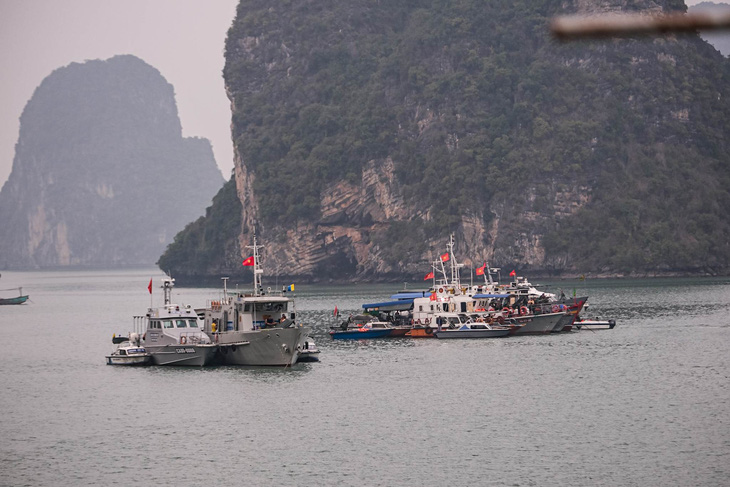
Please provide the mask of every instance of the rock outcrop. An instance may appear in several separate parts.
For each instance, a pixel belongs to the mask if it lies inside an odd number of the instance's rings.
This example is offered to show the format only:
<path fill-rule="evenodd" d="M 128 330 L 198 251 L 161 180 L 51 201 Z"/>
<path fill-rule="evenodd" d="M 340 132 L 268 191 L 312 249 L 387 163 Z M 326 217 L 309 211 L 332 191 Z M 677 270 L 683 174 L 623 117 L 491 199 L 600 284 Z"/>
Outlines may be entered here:
<path fill-rule="evenodd" d="M 134 56 L 125 55 L 66 66 L 56 70 L 41 83 L 24 109 L 20 122 L 20 132 L 11 174 L 0 193 L 0 268 L 24 269 L 75 266 L 111 266 L 153 265 L 175 234 L 202 213 L 224 181 L 215 163 L 210 142 L 201 138 L 183 138 L 172 86 L 155 69 Z"/>
<path fill-rule="evenodd" d="M 547 26 L 552 15 L 641 11 L 649 15 L 685 9 L 682 0 L 567 0 L 493 4 L 481 2 L 362 2 L 326 0 L 317 3 L 279 5 L 257 0 L 242 0 L 227 39 L 224 77 L 233 112 L 232 131 L 236 156 L 235 180 L 241 205 L 240 258 L 222 264 L 219 260 L 188 270 L 202 277 L 223 266 L 237 273 L 256 225 L 268 271 L 313 280 L 398 279 L 425 275 L 453 232 L 460 261 L 475 267 L 484 263 L 544 274 L 715 273 L 730 269 L 730 219 L 722 208 L 730 205 L 729 185 L 730 71 L 727 60 L 695 35 L 558 44 L 548 37 Z M 188 239 L 190 249 L 205 242 Z"/>

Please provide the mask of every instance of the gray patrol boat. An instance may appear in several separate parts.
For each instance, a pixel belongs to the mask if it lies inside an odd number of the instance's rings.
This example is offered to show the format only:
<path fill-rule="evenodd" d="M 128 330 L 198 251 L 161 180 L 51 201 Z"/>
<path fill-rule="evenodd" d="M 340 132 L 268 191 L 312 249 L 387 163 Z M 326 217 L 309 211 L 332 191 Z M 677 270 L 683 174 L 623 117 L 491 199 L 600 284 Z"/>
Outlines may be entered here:
<path fill-rule="evenodd" d="M 197 311 L 204 319 L 204 331 L 211 336 L 219 348 L 218 360 L 227 365 L 272 366 L 290 366 L 296 363 L 301 352 L 307 348 L 306 344 L 310 330 L 296 322 L 296 314 L 293 297 L 286 295 L 287 287 L 280 292 L 273 291 L 269 288 L 265 291 L 261 282 L 263 270 L 260 264 L 258 247 L 255 233 L 253 239 L 253 253 L 252 260 L 254 280 L 253 292 L 247 293 L 238 292 L 230 293 L 227 288 L 227 277 L 222 278 L 224 282 L 223 295 L 220 300 L 211 301 L 206 308 Z"/>
<path fill-rule="evenodd" d="M 171 303 L 171 292 L 174 285 L 174 279 L 167 277 L 163 279 L 164 305 L 156 308 L 150 307 L 145 316 L 134 316 L 135 328 L 144 330 L 142 345 L 151 356 L 154 365 L 204 366 L 212 362 L 218 347 L 203 330 L 203 321 L 190 305 L 179 305 Z"/>

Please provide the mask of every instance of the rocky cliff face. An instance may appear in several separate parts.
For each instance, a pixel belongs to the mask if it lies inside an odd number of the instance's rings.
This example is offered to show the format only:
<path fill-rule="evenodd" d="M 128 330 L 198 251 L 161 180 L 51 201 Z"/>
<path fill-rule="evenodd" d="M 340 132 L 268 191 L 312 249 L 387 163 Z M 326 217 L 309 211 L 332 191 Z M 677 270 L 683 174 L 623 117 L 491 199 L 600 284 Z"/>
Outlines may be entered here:
<path fill-rule="evenodd" d="M 729 164 L 724 131 L 730 121 L 730 70 L 721 56 L 696 36 L 558 44 L 547 37 L 547 23 L 554 14 L 682 10 L 685 4 L 676 0 L 542 1 L 494 5 L 482 2 L 420 1 L 365 5 L 352 0 L 281 5 L 255 0 L 243 0 L 228 36 L 224 76 L 233 111 L 232 132 L 237 159 L 235 173 L 242 225 L 237 244 L 244 259 L 256 223 L 268 271 L 311 279 L 396 279 L 426 275 L 452 232 L 456 236 L 458 260 L 477 267 L 485 261 L 534 273 L 647 273 L 659 270 L 701 271 L 706 263 L 725 269 L 730 263 L 730 223 L 719 207 L 730 203 L 722 187 Z M 234 276 L 241 261 L 227 263 Z M 206 265 L 193 271 L 205 276 Z"/>
<path fill-rule="evenodd" d="M 132 56 L 118 56 L 105 61 L 90 61 L 61 68 L 49 75 L 36 90 L 21 116 L 20 131 L 12 173 L 0 192 L 0 268 L 35 268 L 65 266 L 119 266 L 154 264 L 174 235 L 202 213 L 224 181 L 214 162 L 211 146 L 206 139 L 183 138 L 172 88 L 155 68 Z"/>

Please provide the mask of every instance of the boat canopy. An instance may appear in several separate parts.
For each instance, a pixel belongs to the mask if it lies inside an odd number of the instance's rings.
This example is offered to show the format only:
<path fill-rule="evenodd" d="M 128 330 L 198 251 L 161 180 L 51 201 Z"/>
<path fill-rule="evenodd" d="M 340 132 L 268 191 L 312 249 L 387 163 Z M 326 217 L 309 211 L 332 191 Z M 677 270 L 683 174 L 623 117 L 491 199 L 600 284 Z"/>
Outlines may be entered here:
<path fill-rule="evenodd" d="M 410 310 L 413 305 L 413 299 L 401 299 L 401 300 L 385 302 L 365 304 L 362 305 L 362 308 L 369 311 L 403 311 Z"/>
<path fill-rule="evenodd" d="M 424 297 L 428 297 L 431 295 L 431 291 L 420 291 L 416 292 L 401 292 L 390 296 L 391 299 L 398 300 L 410 299 L 411 301 L 416 298 Z"/>
<path fill-rule="evenodd" d="M 475 299 L 496 298 L 508 298 L 512 296 L 509 294 L 476 294 L 471 297 Z"/>

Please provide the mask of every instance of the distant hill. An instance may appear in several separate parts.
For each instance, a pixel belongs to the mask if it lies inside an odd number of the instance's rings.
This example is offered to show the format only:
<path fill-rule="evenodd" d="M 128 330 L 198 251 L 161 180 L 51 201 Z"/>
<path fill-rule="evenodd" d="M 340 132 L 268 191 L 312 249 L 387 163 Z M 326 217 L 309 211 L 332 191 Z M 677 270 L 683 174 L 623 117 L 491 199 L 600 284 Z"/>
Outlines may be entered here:
<path fill-rule="evenodd" d="M 180 278 L 240 273 L 255 222 L 268 270 L 307 280 L 393 280 L 423 277 L 444 249 L 450 233 L 455 233 L 459 260 L 475 267 L 485 262 L 535 275 L 612 275 L 713 274 L 730 272 L 730 62 L 695 34 L 560 43 L 550 38 L 547 27 L 552 16 L 569 13 L 685 11 L 683 0 L 538 0 L 507 2 L 449 0 L 277 2 L 242 0 L 227 39 L 224 77 L 233 109 L 232 128 L 237 159 L 234 186 L 225 188 L 207 216 L 177 236 L 159 263 Z M 230 220 L 221 228 L 222 215 L 240 214 L 240 229 Z"/>
<path fill-rule="evenodd" d="M 22 113 L 12 173 L 0 192 L 0 268 L 42 268 L 62 266 L 107 266 L 153 265 L 172 237 L 190 221 L 200 216 L 224 181 L 216 165 L 208 139 L 183 138 L 172 87 L 157 70 L 134 56 L 124 55 L 109 59 L 77 63 L 55 70 L 38 87 Z"/>
<path fill-rule="evenodd" d="M 701 31 L 700 36 L 712 45 L 725 56 L 730 56 L 730 32 L 724 31 Z M 690 7 L 687 10 L 691 12 L 704 11 L 730 12 L 730 4 L 724 3 L 706 2 L 702 2 L 698 4 Z"/>

